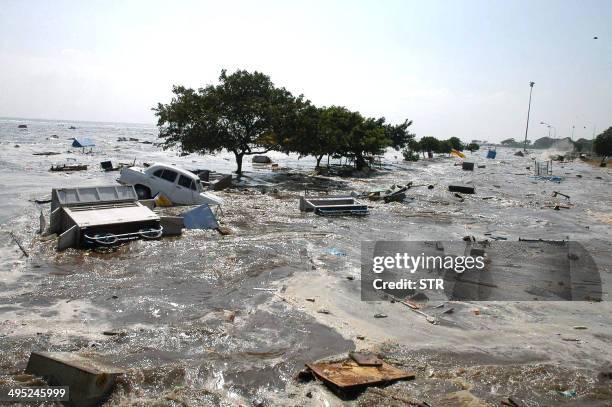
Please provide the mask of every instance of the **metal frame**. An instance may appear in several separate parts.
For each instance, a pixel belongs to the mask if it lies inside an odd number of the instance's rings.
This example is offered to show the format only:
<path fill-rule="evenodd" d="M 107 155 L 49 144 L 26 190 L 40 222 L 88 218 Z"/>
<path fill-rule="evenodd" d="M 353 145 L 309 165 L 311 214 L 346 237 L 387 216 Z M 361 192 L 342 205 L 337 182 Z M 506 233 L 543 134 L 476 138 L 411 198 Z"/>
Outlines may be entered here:
<path fill-rule="evenodd" d="M 152 228 L 148 229 L 142 229 L 136 232 L 120 234 L 104 233 L 106 234 L 90 236 L 86 234 L 83 235 L 87 244 L 97 244 L 109 246 L 126 241 L 135 240 L 140 238 L 147 239 L 156 239 L 161 237 L 163 233 L 163 226 L 160 225 L 159 229 Z"/>

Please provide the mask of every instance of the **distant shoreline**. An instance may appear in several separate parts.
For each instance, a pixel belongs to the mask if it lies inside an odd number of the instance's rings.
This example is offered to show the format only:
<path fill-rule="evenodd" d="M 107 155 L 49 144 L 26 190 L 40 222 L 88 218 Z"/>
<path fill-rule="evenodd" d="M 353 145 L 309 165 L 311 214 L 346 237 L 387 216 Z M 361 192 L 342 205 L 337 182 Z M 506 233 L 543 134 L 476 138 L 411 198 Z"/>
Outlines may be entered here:
<path fill-rule="evenodd" d="M 100 121 L 82 120 L 54 119 L 42 118 L 36 118 L 14 117 L 8 117 L 0 116 L 0 120 L 28 121 L 52 122 L 56 122 L 63 123 L 63 122 L 70 123 L 80 123 L 103 124 L 126 124 L 130 125 L 151 126 L 155 127 L 157 125 L 153 122 L 149 123 L 125 122 Z"/>

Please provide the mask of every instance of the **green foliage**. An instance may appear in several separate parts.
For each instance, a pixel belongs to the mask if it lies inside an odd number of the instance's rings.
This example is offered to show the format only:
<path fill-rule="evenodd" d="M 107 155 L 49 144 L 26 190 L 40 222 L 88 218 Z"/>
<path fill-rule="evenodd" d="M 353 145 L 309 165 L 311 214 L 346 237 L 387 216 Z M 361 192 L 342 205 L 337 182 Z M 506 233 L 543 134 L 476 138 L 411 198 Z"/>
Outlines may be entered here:
<path fill-rule="evenodd" d="M 309 106 L 301 110 L 299 117 L 300 126 L 283 144 L 283 150 L 296 152 L 302 155 L 314 155 L 319 167 L 321 158 L 325 155 L 342 156 L 354 159 L 357 168 L 361 170 L 366 164 L 366 155 L 382 154 L 387 147 L 401 148 L 415 137 L 406 130 L 412 122 L 406 121 L 399 125 L 386 124 L 384 118 L 376 119 L 363 117 L 360 113 L 351 111 L 344 107 L 334 106 L 319 109 Z"/>
<path fill-rule="evenodd" d="M 281 149 L 285 152 L 296 152 L 301 156 L 314 155 L 317 160 L 317 167 L 319 166 L 321 158 L 336 147 L 333 139 L 329 137 L 327 133 L 323 131 L 323 117 L 324 111 L 308 103 L 304 103 L 298 107 L 292 132 L 285 138 L 281 142 Z"/>
<path fill-rule="evenodd" d="M 433 137 L 427 136 L 429 137 L 423 137 L 419 142 L 419 150 L 422 152 L 435 152 L 439 150 L 439 140 Z"/>
<path fill-rule="evenodd" d="M 464 146 L 460 139 L 456 137 L 452 137 L 447 140 L 446 140 L 450 148 L 460 151 L 464 150 Z"/>
<path fill-rule="evenodd" d="M 601 156 L 612 156 L 612 127 L 610 127 L 596 137 L 593 143 L 593 148 L 595 153 Z"/>
<path fill-rule="evenodd" d="M 480 145 L 472 142 L 473 143 L 469 143 L 465 148 L 471 152 L 476 151 L 480 149 Z"/>
<path fill-rule="evenodd" d="M 594 141 L 583 138 L 580 138 L 574 142 L 574 146 L 577 152 L 586 152 L 591 151 L 593 142 Z"/>
<path fill-rule="evenodd" d="M 237 164 L 237 174 L 241 173 L 243 155 L 260 154 L 279 148 L 279 142 L 290 130 L 295 128 L 296 116 L 296 105 L 302 103 L 301 97 L 296 99 L 285 88 L 276 88 L 268 76 L 258 72 L 237 71 L 229 76 L 224 69 L 219 77 L 220 85 L 211 85 L 195 90 L 179 86 L 173 86 L 174 97 L 169 104 L 159 104 L 154 110 L 157 117 L 160 137 L 165 139 L 165 147 L 179 145 L 185 152 L 212 153 L 225 149 L 234 153 Z"/>
<path fill-rule="evenodd" d="M 402 154 L 405 161 L 418 161 L 419 159 L 419 154 L 412 150 L 408 148 L 406 148 L 402 150 Z"/>
<path fill-rule="evenodd" d="M 324 154 L 353 158 L 358 169 L 367 165 L 367 155 L 381 154 L 388 146 L 399 150 L 415 139 L 408 129 L 413 122 L 407 120 L 397 125 L 386 123 L 385 119 L 365 118 L 359 113 L 337 106 L 318 108 L 301 96 L 295 97 L 284 88 L 277 88 L 266 75 L 258 72 L 237 71 L 229 75 L 223 70 L 220 76 L 218 85 L 210 85 L 196 90 L 179 86 L 173 86 L 174 96 L 169 104 L 159 104 L 153 110 L 158 118 L 159 136 L 165 140 L 164 147 L 179 146 L 184 152 L 215 153 L 225 149 L 235 154 L 238 175 L 242 170 L 243 155 L 260 154 L 273 150 L 316 156 L 317 168 Z"/>
<path fill-rule="evenodd" d="M 451 153 L 452 147 L 453 149 L 450 139 L 448 140 L 440 140 L 437 145 L 437 148 L 433 151 L 440 154 L 447 154 Z"/>
<path fill-rule="evenodd" d="M 401 124 L 397 125 L 387 124 L 384 125 L 385 135 L 390 141 L 390 146 L 394 148 L 397 151 L 405 147 L 414 140 L 415 135 L 409 132 L 408 129 L 412 124 L 412 121 L 406 120 Z M 382 122 L 384 123 L 385 119 L 383 117 Z"/>

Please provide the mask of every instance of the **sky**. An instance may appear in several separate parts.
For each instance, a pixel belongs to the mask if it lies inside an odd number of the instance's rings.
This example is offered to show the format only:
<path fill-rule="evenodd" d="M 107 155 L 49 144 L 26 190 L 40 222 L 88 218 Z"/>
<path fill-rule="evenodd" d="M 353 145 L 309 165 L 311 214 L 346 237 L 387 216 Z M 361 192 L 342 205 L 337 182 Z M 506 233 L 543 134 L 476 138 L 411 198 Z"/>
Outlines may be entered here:
<path fill-rule="evenodd" d="M 269 75 L 275 84 L 307 98 L 319 106 L 342 105 L 371 117 L 384 117 L 393 124 L 413 119 L 412 131 L 420 136 L 498 141 L 512 137 L 518 140 L 524 139 L 530 80 L 534 82 L 529 139 L 547 136 L 550 129 L 540 122 L 549 123 L 558 137 L 568 137 L 575 126 L 574 138 L 593 136 L 612 125 L 612 0 L 532 0 L 304 1 L 50 1 L 0 0 L 0 117 L 13 117 L 115 122 L 156 123 L 151 107 L 171 101 L 173 83 L 196 88 L 217 82 L 221 69 L 259 71 Z"/>

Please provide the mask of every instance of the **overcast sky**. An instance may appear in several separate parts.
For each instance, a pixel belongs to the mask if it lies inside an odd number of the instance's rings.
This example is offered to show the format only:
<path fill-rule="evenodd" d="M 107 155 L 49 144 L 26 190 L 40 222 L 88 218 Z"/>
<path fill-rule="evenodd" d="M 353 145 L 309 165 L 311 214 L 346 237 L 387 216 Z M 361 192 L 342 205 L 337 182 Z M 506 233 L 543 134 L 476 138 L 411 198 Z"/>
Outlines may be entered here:
<path fill-rule="evenodd" d="M 576 137 L 591 136 L 594 124 L 599 132 L 612 125 L 612 1 L 536 1 L 423 1 L 258 1 L 241 2 L 219 1 L 46 1 L 0 0 L 0 116 L 95 121 L 155 123 L 150 107 L 170 100 L 172 83 L 195 87 L 216 82 L 222 68 L 256 70 L 269 74 L 274 82 L 297 94 L 302 93 L 317 105 L 342 105 L 370 116 L 383 116 L 391 121 L 414 120 L 413 130 L 421 137 L 499 140 L 509 137 L 521 139 L 524 135 L 530 81 L 534 81 L 530 140 L 546 135 L 549 130 L 539 122 L 553 123 L 560 137 L 568 136 L 572 125 L 576 126 Z"/>

